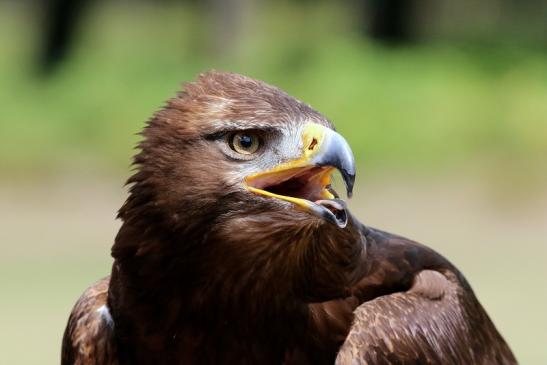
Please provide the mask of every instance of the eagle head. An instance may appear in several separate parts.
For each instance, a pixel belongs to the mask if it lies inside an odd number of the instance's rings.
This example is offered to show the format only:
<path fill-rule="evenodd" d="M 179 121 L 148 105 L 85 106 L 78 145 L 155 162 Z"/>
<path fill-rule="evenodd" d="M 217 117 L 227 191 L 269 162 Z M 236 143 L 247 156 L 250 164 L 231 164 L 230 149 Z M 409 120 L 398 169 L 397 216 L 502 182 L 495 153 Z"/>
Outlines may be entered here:
<path fill-rule="evenodd" d="M 349 197 L 355 180 L 354 157 L 347 142 L 320 113 L 276 88 L 256 80 L 232 73 L 209 72 L 200 76 L 152 117 L 143 131 L 138 153 L 135 157 L 136 173 L 130 179 L 130 195 L 118 214 L 123 223 L 112 250 L 115 260 L 113 275 L 123 276 L 124 286 L 138 288 L 158 296 L 177 293 L 194 309 L 209 308 L 211 303 L 224 314 L 245 308 L 250 311 L 271 313 L 307 302 L 342 297 L 347 287 L 352 266 L 363 249 L 358 243 L 358 231 L 343 201 L 331 187 L 331 175 L 337 170 L 341 173 Z"/>

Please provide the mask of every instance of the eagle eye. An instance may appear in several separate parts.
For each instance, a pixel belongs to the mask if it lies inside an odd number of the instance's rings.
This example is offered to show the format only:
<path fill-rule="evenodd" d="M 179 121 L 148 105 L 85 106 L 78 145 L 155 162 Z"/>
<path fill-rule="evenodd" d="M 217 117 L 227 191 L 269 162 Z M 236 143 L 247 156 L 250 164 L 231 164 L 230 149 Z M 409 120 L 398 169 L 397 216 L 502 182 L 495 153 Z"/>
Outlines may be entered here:
<path fill-rule="evenodd" d="M 261 141 L 259 137 L 256 133 L 250 132 L 237 132 L 230 136 L 229 140 L 229 144 L 232 149 L 236 152 L 242 154 L 247 155 L 255 153 L 261 145 Z"/>

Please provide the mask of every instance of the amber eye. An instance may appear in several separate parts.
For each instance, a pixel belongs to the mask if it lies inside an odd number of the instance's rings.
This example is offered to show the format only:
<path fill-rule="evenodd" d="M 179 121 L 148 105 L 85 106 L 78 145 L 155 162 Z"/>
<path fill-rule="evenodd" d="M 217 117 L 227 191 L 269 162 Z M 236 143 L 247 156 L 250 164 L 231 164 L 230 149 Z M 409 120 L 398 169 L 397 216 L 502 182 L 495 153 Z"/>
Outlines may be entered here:
<path fill-rule="evenodd" d="M 256 152 L 260 146 L 260 140 L 258 136 L 254 133 L 250 132 L 239 132 L 232 135 L 229 140 L 230 146 L 233 150 L 241 154 L 247 154 L 245 155 L 251 154 Z"/>

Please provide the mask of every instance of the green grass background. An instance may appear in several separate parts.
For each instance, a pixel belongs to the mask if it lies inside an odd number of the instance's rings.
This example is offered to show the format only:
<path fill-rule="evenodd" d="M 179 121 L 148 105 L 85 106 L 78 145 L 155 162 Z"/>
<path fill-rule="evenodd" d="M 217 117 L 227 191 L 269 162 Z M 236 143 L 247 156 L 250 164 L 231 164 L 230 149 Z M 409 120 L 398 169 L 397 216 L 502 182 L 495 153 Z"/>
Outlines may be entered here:
<path fill-rule="evenodd" d="M 213 51 L 209 19 L 193 6 L 173 4 L 160 7 L 139 3 L 99 4 L 82 23 L 74 52 L 55 76 L 41 77 L 35 64 L 40 33 L 37 21 L 41 17 L 24 5 L 0 2 L 0 306 L 0 364 L 57 364 L 62 332 L 70 308 L 85 286 L 109 272 L 110 260 L 108 252 L 117 228 L 114 216 L 124 197 L 122 188 L 138 133 L 147 118 L 186 81 L 211 68 L 238 72 L 273 83 L 325 113 L 350 142 L 359 164 L 359 184 L 351 207 L 363 221 L 421 240 L 444 253 L 461 268 L 523 364 L 546 364 L 547 277 L 547 51 L 510 40 L 484 44 L 435 41 L 404 48 L 385 48 L 366 41 L 355 33 L 350 13 L 334 3 L 306 4 L 294 7 L 281 2 L 259 6 L 232 52 L 220 56 Z"/>
<path fill-rule="evenodd" d="M 158 7 L 137 3 L 133 5 L 96 6 L 81 26 L 73 56 L 66 61 L 58 74 L 46 79 L 37 78 L 34 70 L 40 33 L 36 21 L 40 17 L 21 6 L 17 11 L 5 5 L 0 17 L 0 65 L 1 135 L 5 137 L 0 147 L 0 162 L 11 170 L 57 166 L 80 159 L 118 168 L 127 164 L 127 152 L 136 142 L 135 134 L 148 117 L 179 89 L 182 81 L 194 79 L 196 74 L 212 68 L 243 73 L 275 84 L 319 109 L 336 123 L 338 129 L 347 136 L 357 156 L 371 167 L 449 167 L 454 163 L 482 160 L 497 163 L 543 163 L 547 148 L 547 55 L 545 50 L 521 47 L 518 43 L 489 45 L 431 43 L 408 48 L 386 49 L 366 42 L 352 31 L 347 13 L 327 2 L 319 6 L 269 6 L 257 12 L 231 54 L 220 58 L 210 51 L 210 27 L 193 7 L 174 6 Z"/>

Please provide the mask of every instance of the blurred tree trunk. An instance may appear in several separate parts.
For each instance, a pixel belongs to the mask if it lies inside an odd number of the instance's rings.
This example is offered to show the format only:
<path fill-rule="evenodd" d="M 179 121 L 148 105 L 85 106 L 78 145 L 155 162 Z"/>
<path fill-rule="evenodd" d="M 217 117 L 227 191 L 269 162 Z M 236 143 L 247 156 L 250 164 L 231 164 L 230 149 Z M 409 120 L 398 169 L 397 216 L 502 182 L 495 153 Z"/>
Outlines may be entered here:
<path fill-rule="evenodd" d="M 408 43 L 415 40 L 416 4 L 414 0 L 362 0 L 360 23 L 361 31 L 366 35 L 373 39 L 384 43 L 393 44 L 399 44 Z"/>
<path fill-rule="evenodd" d="M 43 0 L 43 26 L 44 30 L 43 33 L 42 48 L 40 56 L 40 66 L 41 70 L 44 74 L 48 74 L 54 71 L 62 60 L 68 53 L 72 45 L 75 31 L 84 9 L 91 0 Z"/>

